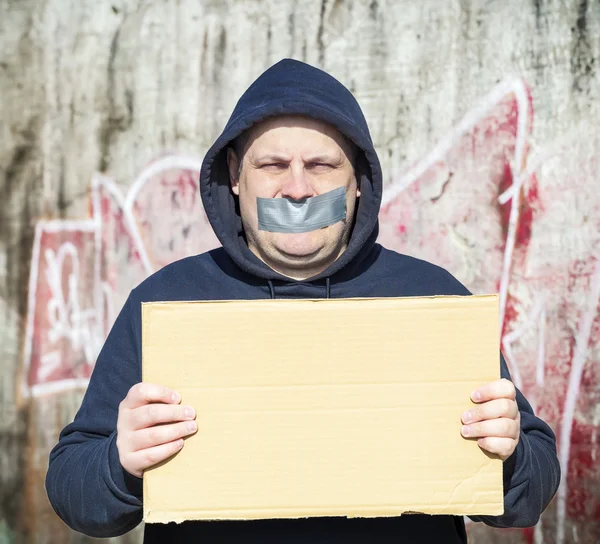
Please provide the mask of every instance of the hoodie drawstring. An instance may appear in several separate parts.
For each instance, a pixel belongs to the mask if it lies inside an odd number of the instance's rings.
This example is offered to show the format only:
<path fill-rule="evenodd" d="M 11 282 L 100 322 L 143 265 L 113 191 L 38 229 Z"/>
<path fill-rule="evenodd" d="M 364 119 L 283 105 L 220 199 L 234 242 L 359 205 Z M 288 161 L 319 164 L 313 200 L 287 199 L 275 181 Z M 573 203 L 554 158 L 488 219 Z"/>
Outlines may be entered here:
<path fill-rule="evenodd" d="M 331 286 L 330 277 L 326 277 L 325 279 L 326 295 L 326 299 L 330 299 L 331 297 Z M 270 298 L 273 300 L 277 299 L 276 298 L 275 293 L 275 289 L 272 280 L 268 280 L 268 287 L 269 285 Z"/>
<path fill-rule="evenodd" d="M 271 298 L 273 301 L 276 297 L 275 296 L 275 290 L 273 284 L 274 283 L 270 280 L 268 280 L 268 282 L 270 293 Z"/>

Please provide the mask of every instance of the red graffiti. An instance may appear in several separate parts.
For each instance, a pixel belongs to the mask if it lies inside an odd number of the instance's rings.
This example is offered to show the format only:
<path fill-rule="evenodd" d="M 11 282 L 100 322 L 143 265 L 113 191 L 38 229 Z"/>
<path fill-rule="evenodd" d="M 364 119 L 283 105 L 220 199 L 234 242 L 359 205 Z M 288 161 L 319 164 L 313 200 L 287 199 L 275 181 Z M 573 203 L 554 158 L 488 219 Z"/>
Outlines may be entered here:
<path fill-rule="evenodd" d="M 218 245 L 202 209 L 197 187 L 200 164 L 197 160 L 170 155 L 149 165 L 133 183 L 125 196 L 112 179 L 96 175 L 92 184 L 89 219 L 42 221 L 37 223 L 30 277 L 29 305 L 22 390 L 22 396 L 33 396 L 86 386 L 99 350 L 130 290 L 151 273 L 169 263 L 188 255 L 203 252 Z"/>
<path fill-rule="evenodd" d="M 524 541 L 565 542 L 575 521 L 585 522 L 578 530 L 600 535 L 600 464 L 596 461 L 600 420 L 600 388 L 597 379 L 600 354 L 600 321 L 597 314 L 600 295 L 600 196 L 595 188 L 599 170 L 596 157 L 600 139 L 593 127 L 579 127 L 556 142 L 531 150 L 529 143 L 534 113 L 529 93 L 522 81 L 510 80 L 496 87 L 436 148 L 388 188 L 381 217 L 382 231 L 380 241 L 390 248 L 433 261 L 450 270 L 475 293 L 501 292 L 502 347 L 514 380 L 538 412 L 556 431 L 564 476 L 550 522 L 523 534 Z M 587 135 L 584 143 L 578 137 L 582 132 Z"/>

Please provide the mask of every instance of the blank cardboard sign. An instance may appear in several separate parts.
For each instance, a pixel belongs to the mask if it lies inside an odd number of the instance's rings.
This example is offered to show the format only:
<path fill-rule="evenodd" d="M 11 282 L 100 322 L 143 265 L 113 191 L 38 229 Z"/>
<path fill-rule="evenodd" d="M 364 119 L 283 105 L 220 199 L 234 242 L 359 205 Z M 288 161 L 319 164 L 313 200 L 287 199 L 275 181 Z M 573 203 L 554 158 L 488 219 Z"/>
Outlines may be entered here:
<path fill-rule="evenodd" d="M 466 515 L 497 515 L 503 512 L 502 461 L 483 452 L 474 441 L 460 436 L 461 413 L 472 405 L 469 396 L 474 388 L 499 378 L 499 346 L 498 296 L 487 296 L 317 300 L 288 300 L 143 303 L 142 310 L 143 381 L 169 386 L 182 394 L 183 403 L 196 407 L 198 432 L 187 439 L 181 453 L 144 474 L 144 521 L 163 522 L 197 519 L 245 519 L 326 516 L 370 517 L 399 515 L 408 512 Z"/>

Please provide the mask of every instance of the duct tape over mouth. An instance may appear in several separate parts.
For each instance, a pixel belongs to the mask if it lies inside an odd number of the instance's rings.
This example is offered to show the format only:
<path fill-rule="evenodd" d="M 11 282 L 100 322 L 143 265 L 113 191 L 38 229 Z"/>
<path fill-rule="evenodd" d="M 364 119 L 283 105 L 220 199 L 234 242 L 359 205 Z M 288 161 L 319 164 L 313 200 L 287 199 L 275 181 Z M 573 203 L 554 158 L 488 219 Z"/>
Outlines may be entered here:
<path fill-rule="evenodd" d="M 287 198 L 257 198 L 258 222 L 258 230 L 280 233 L 300 233 L 314 231 L 346 219 L 346 188 L 342 186 L 324 194 L 300 200 L 291 200 Z"/>

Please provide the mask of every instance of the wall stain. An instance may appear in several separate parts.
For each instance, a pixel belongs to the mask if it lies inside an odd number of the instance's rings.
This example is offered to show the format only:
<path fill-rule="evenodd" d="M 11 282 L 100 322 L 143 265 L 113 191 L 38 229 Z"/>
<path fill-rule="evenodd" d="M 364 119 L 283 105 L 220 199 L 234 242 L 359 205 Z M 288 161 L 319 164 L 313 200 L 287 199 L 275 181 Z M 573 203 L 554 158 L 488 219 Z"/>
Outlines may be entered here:
<path fill-rule="evenodd" d="M 20 144 L 14 148 L 3 177 L 0 181 L 0 192 L 4 200 L 4 205 L 0 206 L 0 240 L 5 248 L 7 267 L 2 296 L 7 306 L 16 310 L 21 322 L 25 322 L 27 307 L 28 284 L 26 280 L 30 266 L 34 234 L 34 212 L 32 202 L 39 179 L 34 170 L 38 156 L 40 127 L 40 117 L 32 116 L 26 127 L 19 135 Z M 2 509 L 2 516 L 10 529 L 19 534 L 27 530 L 23 507 L 23 500 L 26 489 L 25 482 L 24 457 L 21 452 L 26 450 L 27 410 L 17 410 L 15 424 L 8 428 L 0 431 L 0 452 L 10 460 L 7 464 L 13 468 L 14 472 L 0 475 L 0 505 Z M 23 345 L 24 337 L 24 327 L 20 326 L 18 332 L 17 345 Z"/>
<path fill-rule="evenodd" d="M 291 43 L 290 56 L 294 56 L 295 44 L 295 14 L 293 8 L 288 17 L 288 32 L 291 38 Z"/>
<path fill-rule="evenodd" d="M 541 5 L 541 0 L 533 0 L 534 7 L 535 13 L 536 29 L 539 31 L 541 28 L 542 8 Z"/>
<path fill-rule="evenodd" d="M 19 278 L 27 277 L 30 255 L 21 262 L 22 249 L 26 254 L 31 254 L 31 245 L 26 245 L 33 240 L 33 220 L 29 208 L 29 198 L 34 188 L 30 186 L 38 180 L 31 179 L 31 166 L 34 162 L 39 145 L 34 127 L 39 124 L 38 118 L 32 118 L 27 129 L 22 134 L 22 143 L 15 148 L 6 170 L 3 183 L 0 179 L 0 194 L 2 194 L 4 205 L 0 206 L 0 242 L 4 243 L 6 250 L 7 273 L 4 289 L 5 302 L 10 307 L 17 307 L 20 317 L 25 316 L 26 298 L 19 295 L 19 291 L 14 289 L 15 284 L 27 288 L 27 282 L 22 282 Z M 8 206 L 10 202 L 15 202 L 22 207 L 19 214 L 14 206 Z M 18 198 L 12 196 L 17 192 L 21 193 Z M 24 184 L 22 180 L 27 180 Z M 20 216 L 20 221 L 16 218 Z"/>
<path fill-rule="evenodd" d="M 327 4 L 327 0 L 322 0 L 321 5 L 318 30 L 317 37 L 317 45 L 319 66 L 323 66 L 324 62 L 325 51 L 324 38 L 324 20 L 326 9 Z"/>
<path fill-rule="evenodd" d="M 0 506 L 3 518 L 11 530 L 21 534 L 24 529 L 23 506 L 25 486 L 24 481 L 24 458 L 23 453 L 26 449 L 27 437 L 26 433 L 27 415 L 26 410 L 19 410 L 17 417 L 16 425 L 12 428 L 0 432 L 0 452 L 10 460 L 6 466 L 14 465 L 15 470 L 11 476 L 9 472 L 0 476 Z"/>
<path fill-rule="evenodd" d="M 60 159 L 60 166 L 58 180 L 58 188 L 57 203 L 58 217 L 62 219 L 66 217 L 66 212 L 70 204 L 66 197 L 66 190 L 65 167 L 65 158 L 63 154 Z"/>
<path fill-rule="evenodd" d="M 590 81 L 594 74 L 594 63 L 595 59 L 589 41 L 587 23 L 588 0 L 580 0 L 577 13 L 576 26 L 571 28 L 573 36 L 573 47 L 571 53 L 571 60 L 570 64 L 573 81 L 572 89 L 576 92 L 584 92 L 588 90 L 590 85 Z"/>
<path fill-rule="evenodd" d="M 378 15 L 379 4 L 378 4 L 377 0 L 372 0 L 369 7 L 370 17 L 374 20 L 376 20 Z"/>
<path fill-rule="evenodd" d="M 116 75 L 115 62 L 119 49 L 119 40 L 122 24 L 118 28 L 111 43 L 107 72 L 108 73 L 107 84 L 107 114 L 100 126 L 98 133 L 100 157 L 99 162 L 99 171 L 104 172 L 108 171 L 109 154 L 112 141 L 117 132 L 125 132 L 132 126 L 134 114 L 134 102 L 133 93 L 128 89 L 124 90 L 125 98 L 125 112 L 119 112 L 116 102 Z"/>
<path fill-rule="evenodd" d="M 213 81 L 216 83 L 220 83 L 220 75 L 222 72 L 222 67 L 224 66 L 225 58 L 225 53 L 227 45 L 227 39 L 226 30 L 224 26 L 220 29 L 215 55 L 215 68 L 213 75 Z"/>
<path fill-rule="evenodd" d="M 545 68 L 547 64 L 547 55 L 544 54 L 544 50 L 540 48 L 537 42 L 540 38 L 544 40 L 548 38 L 548 27 L 545 15 L 542 8 L 542 0 L 533 0 L 535 23 L 536 36 L 532 38 L 530 54 L 532 60 L 530 66 L 535 70 L 538 80 L 543 81 L 545 73 Z"/>
<path fill-rule="evenodd" d="M 271 19 L 270 17 L 268 18 L 267 37 L 266 52 L 267 62 L 269 62 L 271 58 L 272 48 L 272 30 Z"/>

